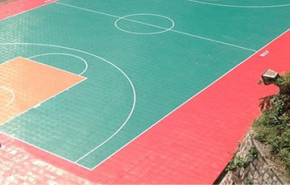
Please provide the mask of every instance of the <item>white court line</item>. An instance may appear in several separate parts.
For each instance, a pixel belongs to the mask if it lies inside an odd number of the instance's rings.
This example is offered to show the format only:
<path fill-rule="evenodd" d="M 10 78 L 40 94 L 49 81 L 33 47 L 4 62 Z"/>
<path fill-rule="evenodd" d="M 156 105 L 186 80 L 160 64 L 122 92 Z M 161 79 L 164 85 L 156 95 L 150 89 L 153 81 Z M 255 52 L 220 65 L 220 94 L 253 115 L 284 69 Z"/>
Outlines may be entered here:
<path fill-rule="evenodd" d="M 179 31 L 175 30 L 170 30 L 173 32 L 174 32 L 185 35 L 201 39 L 217 43 L 233 47 L 239 48 L 245 50 L 251 51 L 253 52 L 257 52 L 257 50 L 252 49 L 240 46 L 235 45 L 228 43 L 222 42 L 220 41 L 207 38 L 195 35 L 184 32 Z"/>
<path fill-rule="evenodd" d="M 220 4 L 207 2 L 203 2 L 195 0 L 184 0 L 187 1 L 195 3 L 208 5 L 215 6 L 223 7 L 238 8 L 245 8 L 256 9 L 261 8 L 259 9 L 266 8 L 274 8 L 289 7 L 290 5 L 290 4 L 275 5 L 263 6 L 253 6 L 247 5 L 249 6 L 243 5 L 236 5 Z"/>
<path fill-rule="evenodd" d="M 2 90 L 6 91 L 10 93 L 11 97 L 10 101 L 6 104 L 4 105 L 5 107 L 10 105 L 15 99 L 15 95 L 13 91 L 9 89 L 4 87 L 0 87 L 0 90 Z"/>
<path fill-rule="evenodd" d="M 91 169 L 86 167 L 86 166 L 81 165 L 73 162 L 72 161 L 58 155 L 46 150 L 32 144 L 23 140 L 12 135 L 6 133 L 0 130 L 0 133 L 6 136 L 17 140 L 18 141 L 19 141 L 30 146 L 40 150 L 54 156 L 60 159 L 62 159 L 72 164 L 74 164 L 78 166 L 87 170 L 91 171 Z"/>
<path fill-rule="evenodd" d="M 96 166 L 92 169 L 85 167 L 74 162 L 72 162 L 64 158 L 54 154 L 45 150 L 28 143 L 16 138 L 16 139 L 21 141 L 29 145 L 42 150 L 50 154 L 55 155 L 55 156 L 63 159 L 75 164 L 79 166 L 87 169 L 92 171 L 93 170 L 109 159 L 120 151 L 134 141 L 149 130 L 156 125 L 162 121 L 170 115 L 181 107 L 189 101 L 191 100 L 214 84 L 228 74 L 243 63 L 245 62 L 243 62 L 237 66 L 227 73 L 220 78 L 216 81 L 214 82 L 203 90 L 201 92 L 194 96 L 182 105 L 176 109 L 171 113 L 169 114 L 165 117 L 159 121 L 151 127 L 149 128 L 141 134 L 135 138 L 127 144 L 120 149 L 105 160 Z M 280 36 L 267 45 L 265 47 L 272 43 L 273 42 L 277 39 L 281 37 L 282 35 Z M 8 43 L 5 45 L 13 45 L 13 43 Z M 8 136 L 10 135 L 5 134 L 6 133 L 0 132 Z M 90 12 L 94 12 L 95 14 L 95 11 L 90 10 Z M 283 35 L 289 31 L 288 29 Z M 252 57 L 252 56 L 246 60 L 244 61 L 246 61 Z M 117 16 L 116 16 L 116 18 L 121 18 Z M 15 138 L 15 137 L 10 136 L 10 137 Z M 262 47 L 261 51 L 263 49 Z M 31 11 L 30 9 L 29 11 Z M 104 13 L 103 15 L 105 15 Z M 108 15 L 107 13 L 106 15 Z M 112 16 L 111 14 L 110 16 Z M 151 25 L 150 23 L 149 25 Z M 184 33 L 183 31 L 182 33 Z M 1 42 L 0 44 L 1 46 Z"/>
<path fill-rule="evenodd" d="M 261 48 L 255 53 L 250 56 L 246 59 L 230 70 L 223 75 L 219 78 L 206 87 L 196 94 L 180 105 L 162 118 L 147 129 L 145 130 L 137 136 L 122 147 L 116 151 L 94 167 L 89 170 L 92 171 L 106 161 L 123 149 L 134 141 L 145 133 L 152 128 L 158 124 L 173 113 L 179 109 L 187 103 L 196 97 L 203 92 L 208 89 L 227 75 L 240 66 L 244 63 L 251 58 L 260 51 L 261 51 L 269 45 L 275 41 L 288 32 L 290 32 L 290 29 L 287 30 L 273 40 Z"/>
<path fill-rule="evenodd" d="M 131 117 L 135 109 L 137 98 L 136 90 L 133 84 L 133 83 L 127 74 L 121 69 L 117 66 L 111 62 L 101 57 L 94 54 L 92 54 L 88 52 L 72 48 L 61 46 L 47 44 L 27 43 L 0 43 L 0 46 L 11 45 L 15 45 L 32 46 L 36 46 L 51 47 L 63 49 L 73 51 L 78 52 L 91 56 L 100 60 L 101 60 L 117 69 L 127 80 L 129 83 L 132 89 L 133 95 L 133 102 L 132 107 L 128 116 L 124 122 L 118 129 L 115 133 L 114 133 L 107 139 L 101 144 L 94 148 L 92 149 L 95 150 L 100 147 L 106 143 L 112 138 L 120 132 L 124 127 L 127 123 Z M 77 165 L 82 166 L 75 162 L 69 161 L 76 164 Z M 47 151 L 39 147 L 38 148 L 47 152 L 49 151 Z M 87 167 L 83 166 L 81 167 L 83 167 L 89 170 Z M 8 121 L 2 124 L 2 125 L 8 122 Z M 50 153 L 53 155 L 56 155 L 52 153 Z M 62 158 L 66 160 L 68 159 L 64 158 Z M 31 145 L 35 147 L 37 146 Z M 11 118 L 9 121 L 12 120 Z M 13 120 L 15 118 L 14 116 Z M 70 73 L 72 72 L 67 72 Z M 91 149 L 90 152 L 92 151 Z M 57 156 L 60 157 L 62 156 Z"/>
<path fill-rule="evenodd" d="M 46 150 L 36 146 L 32 144 L 14 136 L 6 133 L 0 130 L 0 133 L 4 135 L 13 138 L 11 139 L 15 139 L 30 146 L 40 150 L 56 157 L 64 160 L 70 163 L 75 164 L 78 166 L 83 168 L 87 170 L 91 170 L 90 169 L 86 167 L 73 162 L 63 157 Z M 38 108 L 40 105 L 53 99 L 57 96 L 65 92 L 78 85 L 87 80 L 88 79 L 85 79 L 80 82 L 79 82 L 74 85 L 73 85 L 67 89 L 58 93 L 44 101 L 39 105 L 38 104 Z M 8 123 L 14 119 L 23 115 L 29 112 L 31 110 L 36 108 L 34 107 L 33 107 L 29 109 L 16 116 L 5 122 L 1 124 L 0 123 L 0 127 Z"/>
<path fill-rule="evenodd" d="M 141 22 L 118 16 L 105 13 L 92 10 L 75 6 L 63 3 L 57 2 L 55 3 L 58 4 L 74 8 L 90 12 L 99 14 L 116 18 L 118 18 L 118 20 L 122 19 L 133 22 L 143 24 L 149 26 L 156 27 L 161 29 L 168 30 L 168 28 L 165 28 L 158 26 Z M 171 31 L 179 33 L 185 35 L 189 35 L 189 36 L 197 38 L 214 42 L 230 46 L 247 50 L 254 52 L 256 52 L 256 50 L 251 50 L 253 49 L 246 48 L 239 46 L 227 43 L 202 37 L 182 32 L 178 32 L 180 31 L 170 29 L 169 31 Z M 86 157 L 88 156 L 96 150 L 98 149 L 106 143 L 120 131 L 118 130 L 117 132 L 112 135 L 114 136 L 112 136 L 102 143 L 94 148 L 90 151 L 75 161 L 76 163 L 82 160 Z"/>
<path fill-rule="evenodd" d="M 60 69 L 61 68 L 56 68 L 56 67 L 45 64 L 31 59 L 30 58 L 20 57 L 18 58 L 22 58 L 29 61 L 34 62 L 47 67 L 51 68 L 56 69 L 63 72 L 76 76 L 78 76 L 86 79 L 88 78 L 81 75 L 75 74 L 66 70 Z M 0 44 L 1 46 L 1 42 Z"/>
<path fill-rule="evenodd" d="M 32 58 L 28 58 L 19 56 L 17 57 L 16 57 L 7 61 L 3 62 L 5 63 L 0 64 L 0 67 L 5 65 L 10 64 L 8 63 L 18 58 L 20 58 L 31 61 L 31 62 L 35 62 L 41 65 L 51 68 L 67 73 L 71 74 L 72 75 L 79 76 L 86 79 L 88 78 L 81 75 L 75 74 L 71 72 L 58 68 L 52 66 L 36 61 L 32 60 Z M 6 44 L 4 43 L 0 43 L 0 46 Z M 7 45 L 9 45 L 8 43 Z"/>
<path fill-rule="evenodd" d="M 68 4 L 57 2 L 54 3 L 57 4 L 82 10 L 86 11 L 103 15 L 113 17 L 118 19 L 122 18 L 122 19 L 136 23 L 141 24 L 148 26 L 154 27 L 165 30 L 168 29 L 163 27 L 139 21 L 126 18 L 114 15 L 101 12 L 75 6 Z M 200 39 L 217 43 L 241 49 L 249 51 L 256 52 L 256 50 L 240 46 L 224 42 L 212 39 L 199 36 L 198 36 L 184 32 L 171 29 L 169 31 L 185 35 L 196 38 Z"/>
<path fill-rule="evenodd" d="M 142 35 L 149 35 L 165 33 L 168 31 L 169 31 L 174 28 L 175 24 L 173 20 L 165 16 L 160 15 L 156 14 L 144 13 L 140 14 L 132 14 L 121 17 L 115 21 L 115 27 L 120 30 L 124 32 L 133 34 Z M 128 17 L 132 17 L 133 16 L 154 16 L 163 18 L 169 20 L 171 22 L 171 26 L 168 28 L 163 29 L 162 31 L 152 32 L 136 32 L 125 30 L 118 26 L 118 22 L 122 20 L 128 20 Z M 140 23 L 144 24 L 141 22 L 140 22 Z M 156 27 L 153 25 L 152 25 L 152 26 Z"/>
<path fill-rule="evenodd" d="M 79 59 L 84 62 L 85 66 L 85 69 L 78 75 L 82 76 L 88 69 L 88 63 L 84 58 L 77 56 L 73 54 L 61 53 L 47 53 L 43 54 L 36 55 L 29 57 L 29 59 L 33 59 L 38 57 L 47 56 L 56 55 L 69 56 Z"/>
<path fill-rule="evenodd" d="M 56 97 L 58 95 L 64 92 L 86 80 L 88 79 L 85 77 L 81 77 L 84 78 L 84 79 L 79 82 L 76 83 L 64 90 L 59 92 L 43 101 L 39 104 L 30 108 L 23 112 L 19 114 L 14 117 L 12 117 L 8 120 L 2 123 L 0 123 L 0 126 L 2 126 L 7 123 L 16 118 L 32 109 L 36 109 L 34 108 L 41 106 L 41 104 L 51 99 Z M 45 64 L 40 63 L 38 64 L 53 68 L 58 70 L 62 71 L 64 70 L 53 67 L 50 66 Z M 18 58 L 22 58 L 28 60 L 29 60 L 29 59 L 21 57 L 16 57 Z M 7 62 L 3 63 L 5 64 L 9 63 Z M 32 60 L 31 60 L 29 61 L 36 62 Z M 3 43 L 0 43 L 0 47 L 1 45 Z M 76 76 L 80 76 L 75 74 L 74 74 Z M 12 61 L 11 59 L 10 61 Z M 64 72 L 66 72 L 65 70 Z M 68 73 L 70 73 L 69 71 Z"/>
<path fill-rule="evenodd" d="M 87 170 L 91 170 L 90 169 L 86 167 L 73 162 L 65 158 L 53 153 L 41 148 L 34 145 L 21 139 L 14 136 L 6 133 L 0 130 L 0 133 L 6 136 L 10 137 L 28 145 L 35 148 L 52 155 L 56 157 L 64 160 L 71 163 L 83 168 Z M 83 78 L 85 79 L 73 85 L 65 90 L 62 91 L 54 95 L 46 100 L 45 99 L 42 103 L 36 106 L 38 107 L 42 104 L 49 101 L 53 99 L 57 96 L 69 90 L 87 80 L 87 78 Z M 35 107 L 31 107 L 31 108 L 21 113 L 14 117 L 13 117 L 7 121 L 1 124 L 0 123 L 0 127 L 1 127 L 6 124 L 15 119 L 27 113 L 33 109 L 35 109 Z M 5 65 L 9 63 L 9 61 L 8 61 L 1 65 L 0 66 L 1 66 Z M 9 60 L 12 61 L 15 59 L 11 59 L 13 60 Z M 1 42 L 0 45 L 2 44 L 3 45 Z M 19 58 L 21 58 L 20 56 Z M 25 57 L 24 59 L 26 59 Z M 45 66 L 47 66 L 46 64 Z"/>
<path fill-rule="evenodd" d="M 13 58 L 6 61 L 2 63 L 0 63 L 0 67 L 8 64 L 12 61 L 18 58 L 20 56 Z"/>

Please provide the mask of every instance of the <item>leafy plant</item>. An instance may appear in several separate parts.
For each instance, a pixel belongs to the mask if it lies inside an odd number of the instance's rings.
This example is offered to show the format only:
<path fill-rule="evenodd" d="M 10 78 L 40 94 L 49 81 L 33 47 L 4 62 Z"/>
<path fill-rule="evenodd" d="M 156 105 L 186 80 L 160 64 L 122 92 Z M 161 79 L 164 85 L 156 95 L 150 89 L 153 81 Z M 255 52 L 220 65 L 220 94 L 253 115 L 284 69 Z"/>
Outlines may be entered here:
<path fill-rule="evenodd" d="M 231 160 L 226 169 L 226 171 L 232 171 L 238 168 L 247 167 L 253 160 L 254 159 L 258 156 L 258 152 L 256 148 L 255 147 L 251 147 L 249 150 L 248 154 L 245 158 L 238 156 L 237 157 L 235 152 L 234 156 L 235 157 Z"/>
<path fill-rule="evenodd" d="M 226 171 L 232 171 L 238 168 L 246 167 L 249 163 L 249 161 L 245 158 L 240 157 L 238 156 L 231 160 L 226 169 Z"/>
<path fill-rule="evenodd" d="M 249 151 L 249 156 L 250 154 L 251 159 L 257 158 L 258 154 L 258 150 L 254 147 L 251 147 Z"/>
<path fill-rule="evenodd" d="M 262 98 L 259 106 L 262 112 L 262 114 L 259 118 L 254 121 L 253 126 L 256 132 L 255 138 L 261 142 L 265 144 L 270 145 L 272 155 L 281 161 L 285 166 L 290 174 L 290 71 L 279 77 L 274 83 L 279 89 L 279 93 L 268 96 Z"/>

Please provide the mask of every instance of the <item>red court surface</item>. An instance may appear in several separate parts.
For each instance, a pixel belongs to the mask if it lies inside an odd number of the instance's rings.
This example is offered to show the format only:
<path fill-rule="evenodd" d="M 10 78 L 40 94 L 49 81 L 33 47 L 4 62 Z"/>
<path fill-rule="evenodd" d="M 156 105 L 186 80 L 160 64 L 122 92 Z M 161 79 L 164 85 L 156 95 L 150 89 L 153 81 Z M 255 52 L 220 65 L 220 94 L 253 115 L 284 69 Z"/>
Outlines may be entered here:
<path fill-rule="evenodd" d="M 0 20 L 2 20 L 15 15 L 28 11 L 53 2 L 58 1 L 56 0 L 15 0 L 8 3 L 6 3 L 3 5 L 1 5 Z M 5 11 L 2 11 L 3 10 Z"/>
<path fill-rule="evenodd" d="M 0 166 L 2 179 L 1 184 L 7 183 L 7 179 L 12 179 L 11 184 L 20 184 L 24 183 L 33 184 L 139 184 L 213 184 L 228 163 L 237 147 L 237 142 L 241 141 L 246 132 L 250 127 L 253 119 L 259 115 L 259 98 L 277 91 L 274 87 L 257 85 L 262 73 L 268 68 L 281 72 L 288 70 L 290 59 L 290 30 L 264 48 L 259 51 L 200 93 L 192 98 L 169 115 L 141 135 L 92 171 L 87 170 L 19 141 L 6 136 L 1 135 L 2 142 L 6 147 L 0 151 L 1 162 Z M 265 51 L 269 51 L 267 55 L 261 56 Z"/>
<path fill-rule="evenodd" d="M 88 185 L 92 183 L 84 179 L 69 172 L 54 166 L 46 162 L 37 155 L 32 154 L 29 150 L 34 151 L 34 149 L 10 137 L 0 134 L 0 137 L 2 145 L 2 149 L 0 149 L 0 184 L 3 185 L 42 185 L 42 184 L 53 185 L 61 184 L 68 185 L 77 184 Z"/>
<path fill-rule="evenodd" d="M 100 181 L 104 183 L 115 184 L 212 184 L 226 166 L 236 148 L 237 142 L 241 141 L 247 130 L 250 126 L 253 119 L 259 115 L 259 98 L 277 91 L 274 87 L 261 86 L 257 84 L 261 75 L 267 67 L 280 72 L 287 70 L 287 65 L 290 61 L 290 50 L 286 48 L 290 45 L 290 30 L 278 39 L 255 54 L 229 73 L 178 109 L 146 132 L 93 171 L 82 174 L 94 182 Z M 259 56 L 265 51 L 269 51 L 268 55 L 264 57 Z M 81 172 L 76 168 L 72 168 L 72 172 Z"/>

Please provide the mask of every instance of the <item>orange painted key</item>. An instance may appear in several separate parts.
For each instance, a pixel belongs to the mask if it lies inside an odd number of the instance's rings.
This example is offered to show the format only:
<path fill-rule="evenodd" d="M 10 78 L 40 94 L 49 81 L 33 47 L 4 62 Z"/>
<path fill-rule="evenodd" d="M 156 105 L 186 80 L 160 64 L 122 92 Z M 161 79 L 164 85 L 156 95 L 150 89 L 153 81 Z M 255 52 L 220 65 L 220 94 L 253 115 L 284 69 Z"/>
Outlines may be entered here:
<path fill-rule="evenodd" d="M 34 107 L 51 98 L 72 87 L 85 80 L 86 78 L 81 76 L 43 64 L 20 57 L 12 60 L 1 65 L 0 66 L 0 125 L 1 125 Z"/>

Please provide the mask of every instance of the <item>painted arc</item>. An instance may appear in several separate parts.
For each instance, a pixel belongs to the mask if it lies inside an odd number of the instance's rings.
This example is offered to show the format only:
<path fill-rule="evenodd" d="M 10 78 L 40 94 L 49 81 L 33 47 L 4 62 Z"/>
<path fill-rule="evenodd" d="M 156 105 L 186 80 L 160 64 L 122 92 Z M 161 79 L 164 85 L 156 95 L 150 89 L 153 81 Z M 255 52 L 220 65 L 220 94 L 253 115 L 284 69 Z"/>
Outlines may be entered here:
<path fill-rule="evenodd" d="M 192 0 L 185 0 L 191 2 L 201 4 L 213 6 L 225 7 L 234 8 L 257 8 L 255 9 L 264 8 L 274 8 L 289 7 L 290 5 L 289 3 L 282 4 L 278 4 L 275 2 L 277 4 L 272 5 L 237 5 L 225 3 L 220 3 L 223 1 L 208 1 Z"/>
<path fill-rule="evenodd" d="M 6 107 L 10 105 L 14 100 L 15 99 L 15 95 L 14 94 L 12 90 L 11 92 L 11 90 L 4 87 L 0 87 L 0 92 L 1 90 L 10 94 L 10 100 L 4 103 L 3 102 L 3 107 Z M 2 104 L 0 107 L 1 109 Z"/>
<path fill-rule="evenodd" d="M 168 17 L 162 15 L 146 13 L 142 13 L 138 14 L 134 14 L 128 15 L 121 17 L 115 21 L 115 27 L 121 31 L 132 34 L 139 35 L 152 35 L 164 33 L 169 31 L 173 29 L 175 25 L 174 21 Z M 138 31 L 134 31 L 130 29 L 125 29 L 125 28 L 120 26 L 120 22 L 122 21 L 127 21 L 133 23 L 141 24 L 145 26 L 153 28 L 158 30 L 145 32 Z M 161 26 L 154 24 L 149 24 L 147 21 L 146 23 L 135 19 L 130 19 L 135 17 L 139 17 L 141 16 L 144 20 L 147 16 L 148 19 L 150 17 L 164 20 L 166 23 L 170 23 L 170 26 L 167 27 Z"/>
<path fill-rule="evenodd" d="M 80 73 L 79 74 L 80 76 L 84 74 L 88 69 L 88 65 L 89 66 L 87 61 L 83 58 L 79 56 L 73 55 L 75 54 L 61 53 L 47 53 L 43 54 L 36 55 L 29 57 L 29 59 L 33 59 L 45 56 L 53 56 L 57 55 L 66 56 L 72 57 L 80 60 L 84 63 L 85 67 L 85 69 Z"/>
<path fill-rule="evenodd" d="M 63 46 L 47 44 L 33 43 L 0 43 L 0 46 L 36 46 L 41 47 L 58 48 L 60 49 L 72 51 L 84 54 L 100 60 L 110 65 L 119 71 L 126 79 L 130 85 L 133 95 L 133 100 L 131 109 L 128 115 L 125 120 L 119 128 L 110 136 L 98 145 L 95 147 L 99 148 L 105 144 L 111 139 L 119 133 L 125 126 L 130 119 L 135 109 L 137 98 L 136 91 L 135 87 L 133 83 L 127 74 L 121 69 L 117 66 L 111 62 L 97 55 L 81 50 L 73 48 Z M 96 150 L 96 148 L 93 149 Z"/>

